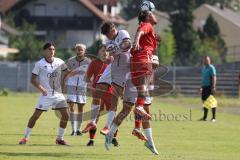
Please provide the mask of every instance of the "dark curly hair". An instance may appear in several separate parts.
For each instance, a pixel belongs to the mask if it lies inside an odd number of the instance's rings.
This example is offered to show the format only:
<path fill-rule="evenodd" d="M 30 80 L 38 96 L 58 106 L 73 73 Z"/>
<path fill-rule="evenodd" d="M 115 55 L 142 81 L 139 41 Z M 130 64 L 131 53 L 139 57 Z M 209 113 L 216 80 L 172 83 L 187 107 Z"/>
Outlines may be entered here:
<path fill-rule="evenodd" d="M 104 35 L 108 34 L 111 29 L 115 27 L 115 24 L 111 22 L 107 21 L 108 22 L 104 22 L 101 27 L 101 33 Z"/>

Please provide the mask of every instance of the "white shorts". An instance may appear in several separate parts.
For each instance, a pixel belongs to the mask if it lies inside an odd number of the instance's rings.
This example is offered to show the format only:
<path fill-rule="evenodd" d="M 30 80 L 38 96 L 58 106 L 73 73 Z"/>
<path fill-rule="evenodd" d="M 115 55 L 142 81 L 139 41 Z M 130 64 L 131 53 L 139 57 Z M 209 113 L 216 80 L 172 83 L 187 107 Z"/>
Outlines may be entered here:
<path fill-rule="evenodd" d="M 40 96 L 38 102 L 36 106 L 36 110 L 37 109 L 41 110 L 46 111 L 50 108 L 54 110 L 55 109 L 57 109 L 66 108 L 67 106 L 66 100 L 63 94 L 56 94 L 53 96 Z"/>
<path fill-rule="evenodd" d="M 67 95 L 67 101 L 70 102 L 82 104 L 86 104 L 86 98 L 87 100 L 86 96 L 80 95 Z"/>
<path fill-rule="evenodd" d="M 129 80 L 126 82 L 125 89 L 123 95 L 123 101 L 126 102 L 132 103 L 135 104 L 137 99 L 137 91 L 136 87 L 132 84 L 131 80 Z M 146 97 L 145 98 L 145 104 L 151 104 L 153 99 L 153 97 L 148 96 Z M 152 88 L 153 87 L 148 87 L 148 89 Z"/>
<path fill-rule="evenodd" d="M 111 64 L 109 64 L 106 68 L 103 73 L 99 79 L 97 83 L 107 83 L 105 84 L 111 85 L 112 81 L 111 74 Z"/>

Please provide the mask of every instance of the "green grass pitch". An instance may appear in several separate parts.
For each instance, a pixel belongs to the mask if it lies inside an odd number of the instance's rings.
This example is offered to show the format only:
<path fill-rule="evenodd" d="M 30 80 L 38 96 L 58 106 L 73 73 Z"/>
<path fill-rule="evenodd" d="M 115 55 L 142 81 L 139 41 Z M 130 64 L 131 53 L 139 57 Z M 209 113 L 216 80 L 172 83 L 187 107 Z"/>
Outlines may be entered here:
<path fill-rule="evenodd" d="M 197 121 L 202 115 L 200 107 L 201 101 L 197 98 L 155 98 L 150 111 L 154 113 L 152 122 L 153 133 L 156 145 L 160 155 L 156 156 L 144 147 L 143 142 L 130 135 L 134 125 L 133 116 L 124 121 L 119 130 L 119 142 L 121 146 L 117 148 L 112 147 L 110 151 L 106 151 L 104 147 L 104 137 L 100 135 L 98 130 L 94 147 L 85 147 L 88 140 L 88 134 L 82 136 L 70 137 L 71 129 L 69 122 L 68 125 L 65 139 L 72 145 L 68 147 L 64 146 L 57 146 L 54 142 L 56 137 L 58 125 L 58 119 L 51 110 L 42 115 L 32 132 L 29 144 L 25 145 L 18 145 L 19 138 L 22 138 L 28 120 L 34 110 L 35 103 L 37 102 L 37 94 L 13 94 L 7 97 L 0 97 L 0 160 L 23 160 L 39 159 L 50 160 L 59 159 L 64 160 L 69 159 L 73 160 L 96 159 L 103 159 L 134 160 L 138 159 L 145 160 L 155 159 L 170 160 L 240 160 L 240 116 L 236 114 L 217 112 L 217 123 L 207 122 L 201 122 Z M 103 127 L 107 115 L 100 117 L 99 126 L 99 130 Z M 232 103 L 234 101 L 225 99 L 223 103 Z M 89 110 L 90 104 L 89 100 L 85 110 Z M 209 119 L 211 118 L 211 114 L 209 114 Z M 85 126 L 86 122 L 82 124 Z"/>

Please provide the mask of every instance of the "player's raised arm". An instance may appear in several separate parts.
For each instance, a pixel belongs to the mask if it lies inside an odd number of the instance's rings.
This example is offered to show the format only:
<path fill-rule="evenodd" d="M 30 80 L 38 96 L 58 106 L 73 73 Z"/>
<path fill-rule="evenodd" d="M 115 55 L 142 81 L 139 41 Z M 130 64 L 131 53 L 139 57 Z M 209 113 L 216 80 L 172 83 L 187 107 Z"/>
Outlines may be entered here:
<path fill-rule="evenodd" d="M 148 25 L 150 24 L 144 23 L 145 22 L 150 21 L 150 18 L 154 25 L 156 22 L 156 21 L 152 13 L 153 12 L 147 11 L 143 11 L 141 12 L 140 12 L 138 16 L 139 26 L 137 30 L 137 32 L 135 36 L 133 44 L 133 48 L 134 50 L 138 50 L 140 49 L 139 42 L 142 36 L 149 33 L 153 30 L 152 26 Z"/>
<path fill-rule="evenodd" d="M 131 47 L 135 50 L 139 50 L 140 49 L 139 42 L 140 38 L 144 35 L 144 32 L 140 30 L 138 30 L 135 36 L 134 42 L 133 43 L 133 47 Z"/>

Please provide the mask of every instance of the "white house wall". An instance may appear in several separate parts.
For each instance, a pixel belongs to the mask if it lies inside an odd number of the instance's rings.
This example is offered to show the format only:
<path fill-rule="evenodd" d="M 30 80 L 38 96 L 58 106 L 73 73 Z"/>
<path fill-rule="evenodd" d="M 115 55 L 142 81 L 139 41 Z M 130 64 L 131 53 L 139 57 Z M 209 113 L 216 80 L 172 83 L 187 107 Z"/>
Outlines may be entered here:
<path fill-rule="evenodd" d="M 94 42 L 93 32 L 92 30 L 86 31 L 88 30 L 84 31 L 73 31 L 70 30 L 66 32 L 66 41 L 68 46 L 75 46 L 76 43 L 82 43 L 88 46 L 88 48 L 91 44 L 92 45 L 93 40 Z"/>
<path fill-rule="evenodd" d="M 22 9 L 26 9 L 29 10 L 31 16 L 32 14 L 32 16 L 36 15 L 35 11 L 36 9 L 36 5 L 46 4 L 45 5 L 45 15 L 43 16 L 75 16 L 73 15 L 80 16 L 84 16 L 88 17 L 92 16 L 92 13 L 87 10 L 84 6 L 82 6 L 80 2 L 68 0 L 38 0 L 30 2 L 29 3 L 25 5 Z"/>

